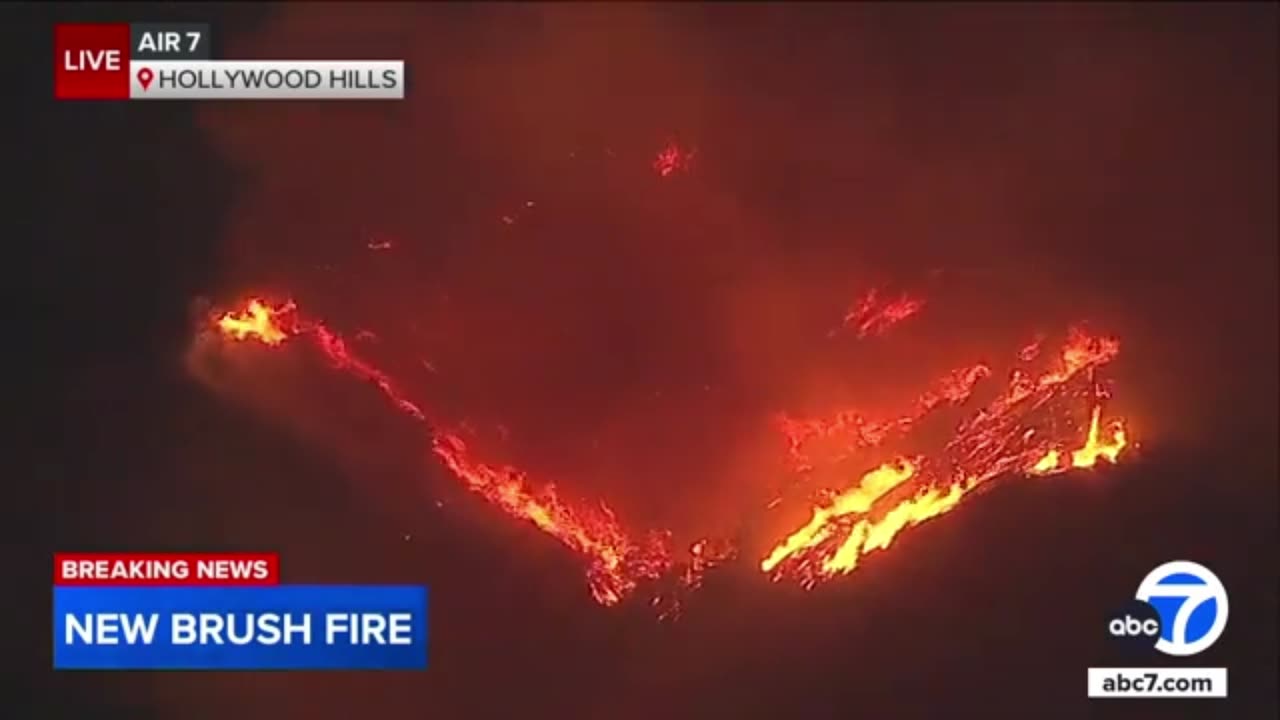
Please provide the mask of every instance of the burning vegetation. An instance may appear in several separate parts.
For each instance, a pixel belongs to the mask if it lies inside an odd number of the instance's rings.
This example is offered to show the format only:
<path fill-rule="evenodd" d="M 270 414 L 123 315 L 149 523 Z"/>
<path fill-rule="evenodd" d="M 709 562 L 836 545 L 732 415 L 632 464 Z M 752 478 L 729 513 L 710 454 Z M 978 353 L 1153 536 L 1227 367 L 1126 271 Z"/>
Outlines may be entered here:
<path fill-rule="evenodd" d="M 1103 419 L 1108 392 L 1098 373 L 1119 354 L 1119 341 L 1073 328 L 1056 354 L 1040 353 L 1041 338 L 1018 351 L 1006 381 L 983 405 L 967 411 L 947 440 L 930 452 L 899 456 L 856 475 L 846 486 L 828 490 L 813 504 L 809 521 L 778 539 L 759 562 L 759 569 L 776 581 L 793 580 L 807 587 L 854 571 L 867 553 L 888 548 L 902 531 L 953 510 L 980 487 L 998 479 L 1049 475 L 1118 461 L 1130 442 L 1122 419 Z M 275 348 L 295 339 L 309 341 L 334 367 L 376 387 L 393 408 L 427 427 L 432 454 L 468 489 L 505 514 L 533 525 L 585 560 L 589 591 L 601 605 L 615 605 L 647 583 L 672 582 L 681 592 L 699 587 L 707 571 L 735 557 L 739 551 L 726 540 L 706 538 L 677 553 L 668 532 L 630 533 L 606 504 L 576 503 L 562 497 L 555 484 L 535 480 L 518 468 L 479 458 L 462 433 L 448 429 L 402 393 L 390 376 L 354 354 L 341 336 L 318 321 L 303 317 L 293 302 L 274 304 L 252 298 L 239 310 L 215 318 L 214 328 L 228 341 L 255 342 Z M 980 388 L 991 384 L 993 370 L 981 362 L 944 373 L 901 414 L 877 418 L 846 410 L 825 418 L 780 418 L 789 467 L 800 477 L 820 468 L 839 470 L 891 442 L 908 436 L 925 418 L 948 407 L 962 412 Z M 905 297 L 883 303 L 872 291 L 844 319 L 859 335 L 878 334 L 923 308 L 923 301 Z M 652 602 L 670 613 L 680 592 L 657 595 Z M 1038 370 L 1031 363 L 1048 358 Z"/>
<path fill-rule="evenodd" d="M 274 306 L 254 298 L 239 312 L 223 314 L 215 323 L 225 337 L 238 341 L 255 340 L 274 348 L 295 337 L 310 340 L 335 367 L 377 387 L 392 406 L 428 428 L 433 455 L 465 486 L 508 515 L 529 522 L 587 560 L 588 585 L 594 598 L 603 605 L 614 605 L 635 590 L 640 582 L 655 580 L 671 572 L 683 587 L 697 587 L 704 572 L 732 554 L 732 549 L 701 541 L 690 547 L 687 558 L 676 560 L 668 532 L 652 532 L 638 539 L 628 534 L 607 504 L 574 504 L 562 499 L 553 483 L 536 483 L 518 468 L 478 460 L 462 434 L 431 422 L 420 406 L 403 395 L 389 376 L 352 353 L 343 338 L 318 321 L 300 318 L 292 301 Z M 664 613 L 674 609 L 664 604 Z"/>
<path fill-rule="evenodd" d="M 1108 395 L 1096 372 L 1116 357 L 1120 344 L 1113 338 L 1099 337 L 1073 329 L 1053 365 L 1037 374 L 1022 365 L 1015 366 L 1004 389 L 960 423 L 944 446 L 927 456 L 901 457 L 869 471 L 813 509 L 810 521 L 777 543 L 759 565 L 775 579 L 792 578 L 807 586 L 853 571 L 865 554 L 888 547 L 901 531 L 951 511 L 976 488 L 1000 477 L 1052 474 L 1096 465 L 1099 460 L 1115 462 L 1128 443 L 1123 421 L 1113 420 L 1102 430 L 1102 402 Z M 943 406 L 961 404 L 970 398 L 979 382 L 991 376 L 986 365 L 977 365 L 947 374 L 904 415 L 886 420 L 868 419 L 854 412 L 840 413 L 830 420 L 783 421 L 790 455 L 798 471 L 810 471 L 815 465 L 803 451 L 813 438 L 839 438 L 849 453 L 878 445 L 891 436 L 904 434 L 929 413 Z M 1081 429 L 1077 417 L 1087 417 L 1087 429 Z M 1023 351 L 1018 359 L 1035 356 Z"/>

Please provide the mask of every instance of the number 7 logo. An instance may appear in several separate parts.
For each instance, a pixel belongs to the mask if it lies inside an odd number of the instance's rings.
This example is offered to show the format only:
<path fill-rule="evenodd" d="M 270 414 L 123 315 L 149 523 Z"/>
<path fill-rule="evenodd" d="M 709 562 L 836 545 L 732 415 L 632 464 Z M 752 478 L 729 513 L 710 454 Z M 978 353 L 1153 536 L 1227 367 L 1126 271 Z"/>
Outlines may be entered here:
<path fill-rule="evenodd" d="M 1166 654 L 1177 656 L 1187 656 L 1197 654 L 1212 645 L 1224 631 L 1228 615 L 1227 593 L 1220 580 L 1208 569 L 1196 563 L 1187 561 L 1173 561 L 1157 567 L 1144 578 L 1137 591 L 1136 598 L 1150 604 L 1160 616 L 1163 630 L 1155 645 L 1156 649 Z"/>

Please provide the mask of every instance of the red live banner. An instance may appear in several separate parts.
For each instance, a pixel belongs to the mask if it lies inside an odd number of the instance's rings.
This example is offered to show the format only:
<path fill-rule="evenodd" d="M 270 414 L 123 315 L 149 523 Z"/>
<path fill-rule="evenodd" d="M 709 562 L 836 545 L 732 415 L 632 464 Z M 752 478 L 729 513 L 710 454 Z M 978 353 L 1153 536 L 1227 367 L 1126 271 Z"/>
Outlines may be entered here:
<path fill-rule="evenodd" d="M 259 586 L 279 584 L 279 556 L 275 553 L 235 552 L 219 553 L 82 553 L 60 552 L 54 554 L 54 584 L 58 586 L 97 586 L 112 585 L 129 586 L 226 585 Z"/>
<path fill-rule="evenodd" d="M 406 87 L 405 62 L 394 59 L 249 60 L 213 59 L 210 24 L 206 23 L 171 23 L 133 22 L 97 24 L 56 24 L 54 28 L 54 98 L 61 101 L 118 100 L 404 100 Z"/>
<path fill-rule="evenodd" d="M 55 69 L 54 74 L 54 96 L 60 100 L 87 99 L 128 99 L 130 94 L 130 60 L 131 32 L 130 25 L 125 23 L 106 24 L 57 24 L 54 30 Z"/>

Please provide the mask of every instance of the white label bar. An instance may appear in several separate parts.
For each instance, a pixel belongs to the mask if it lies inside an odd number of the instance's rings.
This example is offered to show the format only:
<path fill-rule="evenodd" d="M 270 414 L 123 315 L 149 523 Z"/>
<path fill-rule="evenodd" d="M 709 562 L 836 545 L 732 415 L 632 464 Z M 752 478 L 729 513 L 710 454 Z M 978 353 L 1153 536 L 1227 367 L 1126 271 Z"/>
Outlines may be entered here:
<path fill-rule="evenodd" d="M 130 61 L 130 100 L 399 100 L 405 97 L 405 61 L 245 61 L 223 60 L 171 60 L 167 61 Z"/>
<path fill-rule="evenodd" d="M 1088 697 L 1094 698 L 1227 698 L 1227 668 L 1195 668 L 1173 667 L 1151 668 L 1101 668 L 1089 667 L 1088 672 Z"/>

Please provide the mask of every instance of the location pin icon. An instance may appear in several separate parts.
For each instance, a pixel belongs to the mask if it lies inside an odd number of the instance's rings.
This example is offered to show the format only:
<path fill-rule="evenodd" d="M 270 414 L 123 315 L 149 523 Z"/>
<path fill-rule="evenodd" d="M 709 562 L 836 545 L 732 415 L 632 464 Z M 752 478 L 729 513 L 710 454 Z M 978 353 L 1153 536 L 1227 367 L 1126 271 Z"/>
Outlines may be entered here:
<path fill-rule="evenodd" d="M 144 67 L 137 72 L 137 77 L 144 90 L 147 90 L 154 77 L 153 72 L 148 68 Z"/>

